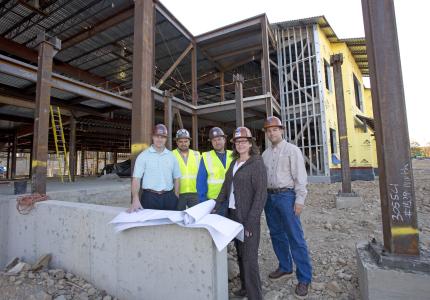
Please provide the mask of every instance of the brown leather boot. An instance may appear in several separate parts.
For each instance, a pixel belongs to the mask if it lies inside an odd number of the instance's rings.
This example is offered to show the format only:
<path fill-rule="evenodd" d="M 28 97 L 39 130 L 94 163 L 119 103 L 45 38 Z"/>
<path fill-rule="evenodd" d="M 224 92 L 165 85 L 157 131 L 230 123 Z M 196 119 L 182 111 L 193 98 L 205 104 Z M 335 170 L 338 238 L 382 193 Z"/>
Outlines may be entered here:
<path fill-rule="evenodd" d="M 299 282 L 296 286 L 295 291 L 295 297 L 299 299 L 304 299 L 306 298 L 308 294 L 309 284 Z"/>
<path fill-rule="evenodd" d="M 291 272 L 285 272 L 280 270 L 280 268 L 278 268 L 278 269 L 270 273 L 269 276 L 270 279 L 279 279 L 285 276 L 287 276 L 287 277 L 292 275 L 293 274 L 292 270 Z"/>

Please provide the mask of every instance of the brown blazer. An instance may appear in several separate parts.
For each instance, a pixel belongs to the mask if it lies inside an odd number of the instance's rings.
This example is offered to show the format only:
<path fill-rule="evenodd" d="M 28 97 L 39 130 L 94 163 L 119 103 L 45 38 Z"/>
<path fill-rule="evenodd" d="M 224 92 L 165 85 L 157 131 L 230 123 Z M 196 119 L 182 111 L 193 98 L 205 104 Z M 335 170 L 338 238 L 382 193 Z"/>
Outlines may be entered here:
<path fill-rule="evenodd" d="M 216 200 L 218 205 L 225 201 L 229 201 L 229 198 L 232 182 L 234 187 L 235 202 L 237 219 L 236 221 L 244 225 L 246 229 L 251 230 L 260 224 L 260 220 L 267 198 L 267 172 L 262 157 L 259 155 L 252 155 L 238 170 L 233 178 L 233 170 L 236 160 L 232 162 L 226 174 L 222 188 Z"/>

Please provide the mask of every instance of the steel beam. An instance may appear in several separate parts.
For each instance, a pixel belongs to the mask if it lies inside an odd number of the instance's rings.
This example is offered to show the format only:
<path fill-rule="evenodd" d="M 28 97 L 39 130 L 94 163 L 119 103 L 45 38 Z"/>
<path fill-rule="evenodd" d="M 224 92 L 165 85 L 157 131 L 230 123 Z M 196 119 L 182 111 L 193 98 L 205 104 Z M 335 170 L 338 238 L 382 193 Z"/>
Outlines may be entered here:
<path fill-rule="evenodd" d="M 151 135 L 153 124 L 153 115 L 154 107 L 151 89 L 153 85 L 154 76 L 153 72 L 154 60 L 154 28 L 155 12 L 153 0 L 136 0 L 134 12 L 134 31 L 133 66 L 133 93 L 132 116 L 132 144 L 131 149 L 132 169 L 135 161 L 138 154 L 149 146 L 151 142 Z"/>
<path fill-rule="evenodd" d="M 36 90 L 36 102 L 34 126 L 32 157 L 32 192 L 35 193 L 46 194 L 46 184 L 47 168 L 48 152 L 49 120 L 49 109 L 50 101 L 53 58 L 59 48 L 58 45 L 58 39 L 54 38 L 49 39 L 49 42 L 45 37 L 40 36 L 41 40 L 39 47 L 39 53 L 37 79 Z"/>
<path fill-rule="evenodd" d="M 6 178 L 9 179 L 11 178 L 10 160 L 10 155 L 11 149 L 10 144 L 11 146 L 11 139 L 9 135 L 8 141 L 9 139 L 7 150 L 7 161 L 6 166 L 7 164 L 6 169 L 7 167 L 6 174 Z"/>
<path fill-rule="evenodd" d="M 262 19 L 262 25 L 261 32 L 262 30 L 261 42 L 262 54 L 261 61 L 262 89 L 262 93 L 264 94 L 271 93 L 271 83 L 270 72 L 269 51 L 268 30 L 265 15 Z"/>
<path fill-rule="evenodd" d="M 330 63 L 333 68 L 335 90 L 337 118 L 339 138 L 340 153 L 341 163 L 342 185 L 342 193 L 348 194 L 352 192 L 351 187 L 351 177 L 349 161 L 349 157 L 348 140 L 346 118 L 346 114 L 344 96 L 343 84 L 342 75 L 342 70 L 343 56 L 340 52 L 340 54 L 331 55 L 330 59 Z"/>
<path fill-rule="evenodd" d="M 131 99 L 119 95 L 97 87 L 63 76 L 53 73 L 51 81 L 51 86 L 58 89 L 76 94 L 80 96 L 108 103 L 122 108 L 131 109 Z M 37 82 L 37 67 L 18 61 L 2 55 L 0 55 L 0 72 L 3 73 L 20 78 L 33 82 Z"/>
<path fill-rule="evenodd" d="M 379 174 L 379 181 L 383 227 L 384 247 L 388 252 L 397 255 L 419 255 L 419 232 L 417 226 L 417 217 L 413 175 L 409 147 L 410 143 L 408 131 L 403 83 L 394 5 L 393 0 L 376 1 L 362 0 L 363 15 L 366 39 L 366 47 L 368 55 L 372 95 L 373 110 L 375 122 L 375 135 L 376 139 Z"/>
<path fill-rule="evenodd" d="M 75 45 L 85 40 L 90 38 L 95 35 L 123 22 L 133 17 L 133 5 L 127 5 L 127 6 L 118 11 L 112 15 L 88 28 L 84 30 L 77 33 L 71 37 L 64 40 L 62 46 L 63 50 Z"/>
<path fill-rule="evenodd" d="M 76 118 L 73 116 L 71 116 L 69 126 L 70 131 L 69 142 L 69 168 L 70 176 L 73 183 L 75 181 L 76 169 Z"/>
<path fill-rule="evenodd" d="M 159 88 L 172 73 L 176 68 L 182 61 L 193 47 L 193 45 L 191 42 L 189 45 L 181 54 L 173 64 L 164 74 L 160 80 L 159 80 L 155 86 L 157 88 Z M 194 49 L 193 52 L 195 52 Z"/>
<path fill-rule="evenodd" d="M 16 175 L 16 168 L 17 166 L 16 161 L 17 149 L 18 139 L 17 132 L 15 130 L 13 137 L 12 149 L 11 154 L 12 155 L 11 160 L 11 179 L 15 179 Z"/>
<path fill-rule="evenodd" d="M 196 111 L 199 116 L 202 115 L 231 110 L 235 110 L 236 106 L 236 100 L 229 100 L 227 101 L 214 103 L 203 105 L 198 106 Z M 260 95 L 258 96 L 243 98 L 244 108 L 250 108 L 258 106 L 262 106 L 266 104 L 268 95 Z"/>
<path fill-rule="evenodd" d="M 196 37 L 195 39 L 197 43 L 201 43 L 207 40 L 211 40 L 212 39 L 235 31 L 239 31 L 242 30 L 247 27 L 251 27 L 257 25 L 261 23 L 261 17 L 265 15 L 260 15 L 226 26 L 220 28 L 203 34 Z"/>
<path fill-rule="evenodd" d="M 192 104 L 196 107 L 197 107 L 198 101 L 198 90 L 197 67 L 197 48 L 195 43 L 194 42 L 194 47 L 192 51 L 191 64 L 191 72 L 192 78 L 191 82 L 192 90 Z M 198 120 L 197 113 L 194 111 L 192 115 L 192 148 L 196 150 L 198 149 Z"/>
<path fill-rule="evenodd" d="M 225 76 L 224 72 L 220 72 L 220 100 L 221 102 L 225 101 L 225 86 L 224 88 L 225 82 Z"/>
<path fill-rule="evenodd" d="M 193 36 L 171 13 L 167 9 L 162 3 L 158 1 L 154 1 L 155 3 L 155 8 L 157 11 L 159 13 L 182 34 L 190 41 L 194 40 L 193 39 Z"/>
<path fill-rule="evenodd" d="M 167 91 L 166 90 L 164 97 L 164 125 L 166 126 L 168 130 L 168 134 L 167 147 L 168 149 L 172 149 L 172 131 L 173 127 L 172 125 L 173 121 L 172 106 L 172 98 L 171 94 Z"/>
<path fill-rule="evenodd" d="M 244 125 L 244 117 L 243 96 L 243 89 L 244 77 L 240 74 L 235 74 L 237 75 L 233 75 L 233 81 L 235 84 L 235 93 L 236 113 L 236 127 L 243 127 Z"/>
<path fill-rule="evenodd" d="M 66 74 L 78 80 L 82 80 L 91 84 L 100 85 L 106 81 L 106 79 L 102 77 L 96 75 L 84 70 L 78 68 L 62 62 L 58 60 L 54 60 L 53 71 Z M 31 62 L 36 64 L 38 61 L 38 55 L 37 51 L 35 51 L 20 44 L 0 36 L 0 50 Z M 117 87 L 117 85 L 110 86 L 113 88 Z"/>
<path fill-rule="evenodd" d="M 229 51 L 216 56 L 213 56 L 213 60 L 217 61 L 222 59 L 227 58 L 234 56 L 240 55 L 244 53 L 248 53 L 258 51 L 256 50 L 261 50 L 261 45 L 259 44 L 255 45 L 253 45 L 245 48 Z"/>
<path fill-rule="evenodd" d="M 81 157 L 80 162 L 80 176 L 83 177 L 85 176 L 85 150 L 84 150 L 82 145 L 81 144 L 81 149 L 80 153 Z"/>

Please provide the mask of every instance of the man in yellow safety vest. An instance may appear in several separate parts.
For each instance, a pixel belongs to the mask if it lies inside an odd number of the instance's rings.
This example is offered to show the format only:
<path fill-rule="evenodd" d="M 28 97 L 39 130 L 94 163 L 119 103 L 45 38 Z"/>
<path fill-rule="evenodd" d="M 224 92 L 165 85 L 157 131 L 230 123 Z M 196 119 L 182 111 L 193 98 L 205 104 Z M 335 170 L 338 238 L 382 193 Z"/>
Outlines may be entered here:
<path fill-rule="evenodd" d="M 189 208 L 199 203 L 196 188 L 196 179 L 201 156 L 199 152 L 194 150 L 190 149 L 190 139 L 191 141 L 190 133 L 185 129 L 179 129 L 176 134 L 176 139 L 177 149 L 173 150 L 173 153 L 179 164 L 181 174 L 180 183 L 179 199 L 178 203 L 177 210 L 184 210 L 188 207 Z"/>
<path fill-rule="evenodd" d="M 203 153 L 198 172 L 197 179 L 197 190 L 199 201 L 202 202 L 211 199 L 216 199 L 220 191 L 225 178 L 225 175 L 232 161 L 232 151 L 228 150 L 225 150 L 226 140 L 226 136 L 221 128 L 217 127 L 213 127 L 209 133 L 209 140 L 212 144 L 213 150 Z M 226 208 L 219 210 L 220 215 L 225 215 L 226 211 Z"/>

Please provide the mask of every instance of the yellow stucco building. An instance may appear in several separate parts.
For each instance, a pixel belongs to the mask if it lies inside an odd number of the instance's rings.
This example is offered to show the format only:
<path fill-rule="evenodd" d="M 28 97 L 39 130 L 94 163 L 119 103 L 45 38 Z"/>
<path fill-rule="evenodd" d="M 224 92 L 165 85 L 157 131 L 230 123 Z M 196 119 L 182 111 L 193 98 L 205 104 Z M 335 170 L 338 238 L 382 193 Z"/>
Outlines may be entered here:
<path fill-rule="evenodd" d="M 370 88 L 364 88 L 363 77 L 368 76 L 368 66 L 365 42 L 364 38 L 339 39 L 325 18 L 325 16 L 284 22 L 273 24 L 278 42 L 278 69 L 280 89 L 280 98 L 286 113 L 282 116 L 286 126 L 287 139 L 297 145 L 303 152 L 311 181 L 327 182 L 339 181 L 341 177 L 337 112 L 333 74 L 333 69 L 330 65 L 330 55 L 342 53 L 343 57 L 342 73 L 351 173 L 352 180 L 373 180 L 377 172 L 377 162 L 371 94 Z"/>

